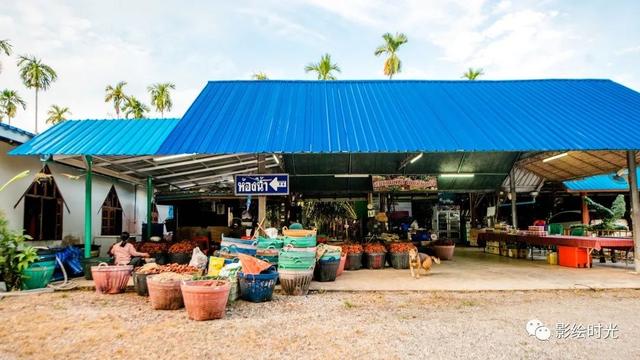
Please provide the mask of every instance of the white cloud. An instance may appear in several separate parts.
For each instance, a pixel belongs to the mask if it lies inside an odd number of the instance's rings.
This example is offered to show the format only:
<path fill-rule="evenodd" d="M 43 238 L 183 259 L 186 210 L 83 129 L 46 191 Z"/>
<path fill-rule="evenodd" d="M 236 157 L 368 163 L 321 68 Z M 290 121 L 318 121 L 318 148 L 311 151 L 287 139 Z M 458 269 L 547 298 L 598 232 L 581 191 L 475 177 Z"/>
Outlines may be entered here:
<path fill-rule="evenodd" d="M 617 55 L 623 55 L 636 54 L 640 54 L 640 45 L 636 45 L 638 46 L 632 46 L 621 49 L 616 52 Z"/>

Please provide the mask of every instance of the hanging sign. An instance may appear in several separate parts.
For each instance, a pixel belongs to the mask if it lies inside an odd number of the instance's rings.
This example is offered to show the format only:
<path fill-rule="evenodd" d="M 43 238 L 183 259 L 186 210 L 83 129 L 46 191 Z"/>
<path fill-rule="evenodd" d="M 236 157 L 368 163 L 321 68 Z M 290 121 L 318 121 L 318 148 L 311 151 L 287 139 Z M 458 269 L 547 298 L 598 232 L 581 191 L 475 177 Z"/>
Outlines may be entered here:
<path fill-rule="evenodd" d="M 236 196 L 261 195 L 289 195 L 289 174 L 241 174 L 234 177 L 234 193 Z"/>
<path fill-rule="evenodd" d="M 376 176 L 372 176 L 373 192 L 420 192 L 433 191 L 437 190 L 437 177 L 433 176 Z"/>

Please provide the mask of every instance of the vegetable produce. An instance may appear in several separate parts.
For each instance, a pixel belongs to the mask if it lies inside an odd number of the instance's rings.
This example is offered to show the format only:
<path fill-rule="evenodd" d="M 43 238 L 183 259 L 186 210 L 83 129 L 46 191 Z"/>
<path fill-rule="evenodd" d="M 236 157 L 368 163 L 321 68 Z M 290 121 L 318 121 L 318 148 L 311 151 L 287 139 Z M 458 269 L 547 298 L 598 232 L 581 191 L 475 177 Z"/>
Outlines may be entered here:
<path fill-rule="evenodd" d="M 363 248 L 362 245 L 358 244 L 343 244 L 345 245 L 341 245 L 342 249 L 342 252 L 346 254 L 355 253 L 361 253 L 363 252 Z"/>
<path fill-rule="evenodd" d="M 404 242 L 402 243 L 393 243 L 389 244 L 389 252 L 396 253 L 406 253 L 413 249 L 416 249 L 412 242 Z"/>
<path fill-rule="evenodd" d="M 172 245 L 169 249 L 169 253 L 191 253 L 194 248 L 197 247 L 197 243 L 194 241 L 182 241 Z"/>
<path fill-rule="evenodd" d="M 364 247 L 364 252 L 367 253 L 384 253 L 387 251 L 383 244 L 366 244 Z"/>
<path fill-rule="evenodd" d="M 139 246 L 137 250 L 140 252 L 143 252 L 152 254 L 166 252 L 168 248 L 168 244 L 166 243 L 165 243 L 144 242 Z"/>
<path fill-rule="evenodd" d="M 171 272 L 181 274 L 193 274 L 201 271 L 200 269 L 186 265 L 173 263 L 165 265 L 159 265 L 154 263 L 150 263 L 136 269 L 136 273 L 151 274 L 159 274 L 167 272 Z"/>

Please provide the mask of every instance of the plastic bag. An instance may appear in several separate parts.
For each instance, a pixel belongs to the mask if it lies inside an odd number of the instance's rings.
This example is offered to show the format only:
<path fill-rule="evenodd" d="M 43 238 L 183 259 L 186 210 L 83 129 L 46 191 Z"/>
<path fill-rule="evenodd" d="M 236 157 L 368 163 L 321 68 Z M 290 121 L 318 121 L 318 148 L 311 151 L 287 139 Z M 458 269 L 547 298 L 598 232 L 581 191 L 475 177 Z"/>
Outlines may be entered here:
<path fill-rule="evenodd" d="M 199 269 L 205 269 L 207 265 L 207 261 L 208 259 L 206 255 L 197 247 L 195 248 L 194 248 L 192 253 L 192 257 L 189 263 L 189 266 L 195 267 Z"/>
<path fill-rule="evenodd" d="M 218 275 L 220 277 L 227 278 L 231 280 L 236 278 L 237 277 L 237 273 L 241 270 L 242 266 L 240 263 L 233 263 L 225 265 L 224 266 L 220 271 Z"/>
<path fill-rule="evenodd" d="M 224 261 L 225 259 L 221 257 L 215 257 L 213 256 L 209 258 L 208 276 L 218 276 L 220 272 L 224 265 Z"/>
<path fill-rule="evenodd" d="M 275 228 L 271 227 L 264 230 L 264 231 L 268 238 L 274 239 L 277 238 L 278 234 L 278 230 Z"/>

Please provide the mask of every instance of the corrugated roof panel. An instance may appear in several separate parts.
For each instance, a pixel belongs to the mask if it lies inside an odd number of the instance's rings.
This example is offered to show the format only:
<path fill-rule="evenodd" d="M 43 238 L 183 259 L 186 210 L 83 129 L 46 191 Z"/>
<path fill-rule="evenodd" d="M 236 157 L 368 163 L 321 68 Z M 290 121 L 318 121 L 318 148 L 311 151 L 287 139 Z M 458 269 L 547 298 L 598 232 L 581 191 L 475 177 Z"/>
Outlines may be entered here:
<path fill-rule="evenodd" d="M 602 175 L 598 175 L 587 177 L 582 179 L 567 181 L 563 182 L 568 191 L 577 192 L 605 192 L 609 191 L 616 192 L 622 192 L 629 191 L 629 184 L 627 180 L 627 173 L 623 176 L 618 176 L 615 174 L 604 174 Z M 637 172 L 638 176 L 640 176 L 640 168 Z"/>
<path fill-rule="evenodd" d="M 28 141 L 33 138 L 34 134 L 19 128 L 0 122 L 0 138 L 5 139 L 9 141 L 19 143 L 23 143 Z"/>
<path fill-rule="evenodd" d="M 581 80 L 450 81 L 425 81 L 377 80 L 365 81 L 210 81 L 159 150 L 159 154 L 202 153 L 314 153 L 498 151 L 609 150 L 640 149 L 640 94 L 611 80 Z"/>
<path fill-rule="evenodd" d="M 39 155 L 44 154 L 67 155 L 144 155 L 155 154 L 161 144 L 178 123 L 179 119 L 123 119 L 121 120 L 72 120 L 63 122 L 51 128 L 24 144 L 11 151 L 9 155 Z"/>

